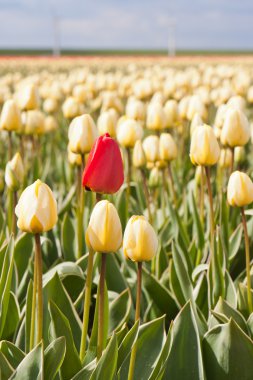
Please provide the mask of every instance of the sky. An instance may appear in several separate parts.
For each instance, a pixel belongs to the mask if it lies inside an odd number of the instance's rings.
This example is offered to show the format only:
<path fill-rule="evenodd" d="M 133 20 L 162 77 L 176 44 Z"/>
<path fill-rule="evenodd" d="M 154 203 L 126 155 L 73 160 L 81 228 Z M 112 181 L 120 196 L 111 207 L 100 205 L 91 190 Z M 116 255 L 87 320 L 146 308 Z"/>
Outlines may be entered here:
<path fill-rule="evenodd" d="M 175 29 L 175 43 L 177 49 L 201 49 L 242 50 L 253 49 L 253 0 L 247 0 L 109 0 L 0 0 L 0 48 L 51 48 L 57 40 L 62 48 L 85 49 L 104 49 L 108 48 L 123 49 L 166 49 L 171 35 L 171 24 Z"/>

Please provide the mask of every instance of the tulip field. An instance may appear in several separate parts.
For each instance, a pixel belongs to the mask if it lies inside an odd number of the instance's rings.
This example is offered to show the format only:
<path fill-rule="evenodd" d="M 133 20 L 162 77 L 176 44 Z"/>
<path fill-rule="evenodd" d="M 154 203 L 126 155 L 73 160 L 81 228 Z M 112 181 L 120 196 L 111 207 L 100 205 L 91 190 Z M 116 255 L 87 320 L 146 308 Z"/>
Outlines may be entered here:
<path fill-rule="evenodd" d="M 253 57 L 183 57 L 170 59 L 165 57 L 110 57 L 6 58 L 0 59 L 0 338 L 0 380 L 253 380 L 253 87 Z"/>

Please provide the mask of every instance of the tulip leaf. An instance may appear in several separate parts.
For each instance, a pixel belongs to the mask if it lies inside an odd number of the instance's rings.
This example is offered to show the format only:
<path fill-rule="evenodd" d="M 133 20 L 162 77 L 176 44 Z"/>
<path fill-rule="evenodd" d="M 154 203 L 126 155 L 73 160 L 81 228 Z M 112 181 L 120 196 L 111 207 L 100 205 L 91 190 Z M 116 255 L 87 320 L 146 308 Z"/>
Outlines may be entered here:
<path fill-rule="evenodd" d="M 0 379 L 2 380 L 6 380 L 10 379 L 11 375 L 13 374 L 14 370 L 6 358 L 4 354 L 0 351 Z"/>
<path fill-rule="evenodd" d="M 113 380 L 116 372 L 117 366 L 118 352 L 118 348 L 116 336 L 114 333 L 107 347 L 99 361 L 95 369 L 90 378 L 90 380 Z"/>
<path fill-rule="evenodd" d="M 114 330 L 118 330 L 122 327 L 124 323 L 128 321 L 130 314 L 132 304 L 130 290 L 126 289 L 116 298 L 110 303 L 109 308 L 109 335 L 111 335 L 112 334 Z"/>
<path fill-rule="evenodd" d="M 54 275 L 46 284 L 43 288 L 43 299 L 44 303 L 43 307 L 44 315 L 44 330 L 43 328 L 45 342 L 48 342 L 48 336 L 47 332 L 49 327 L 50 319 L 48 312 L 48 303 L 50 300 L 54 302 L 61 311 L 68 319 L 73 336 L 76 347 L 78 351 L 80 346 L 81 332 L 81 322 L 72 302 L 68 294 L 60 280 L 59 276 L 56 271 Z"/>
<path fill-rule="evenodd" d="M 14 262 L 14 243 L 13 238 L 11 238 L 6 249 L 4 259 L 3 265 L 0 278 L 0 337 L 2 337 L 6 320 L 6 318 L 8 311 L 10 296 L 10 294 L 12 278 Z"/>
<path fill-rule="evenodd" d="M 25 353 L 12 343 L 8 341 L 1 341 L 0 346 L 0 351 L 5 357 L 8 361 L 13 369 L 16 369 L 21 362 L 24 358 L 25 357 Z"/>
<path fill-rule="evenodd" d="M 125 290 L 128 286 L 128 285 L 122 273 L 121 273 L 119 264 L 114 253 L 107 255 L 106 274 L 106 281 L 108 290 L 111 290 L 117 293 L 120 293 Z"/>
<path fill-rule="evenodd" d="M 65 213 L 61 227 L 61 240 L 64 257 L 67 261 L 75 261 L 76 257 L 75 258 L 76 246 L 76 241 L 75 236 L 76 238 L 75 229 L 72 220 L 68 213 Z"/>
<path fill-rule="evenodd" d="M 22 233 L 17 239 L 15 243 L 14 254 L 14 258 L 16 266 L 18 272 L 18 276 L 19 282 L 20 282 L 28 266 L 30 260 L 32 259 L 33 255 L 33 235 L 26 233 Z"/>
<path fill-rule="evenodd" d="M 203 226 L 200 219 L 199 212 L 197 209 L 196 202 L 193 191 L 192 190 L 189 199 L 189 203 L 191 212 L 193 219 L 196 232 L 197 241 L 197 245 L 200 250 L 201 250 L 204 248 L 205 242 L 205 238 L 204 233 Z"/>
<path fill-rule="evenodd" d="M 118 356 L 118 369 L 120 369 L 123 363 L 126 359 L 130 353 L 133 346 L 137 338 L 139 329 L 139 321 L 136 321 L 132 328 L 131 328 L 125 336 L 121 343 L 119 347 Z"/>
<path fill-rule="evenodd" d="M 30 281 L 27 289 L 26 302 L 26 306 L 25 325 L 25 351 L 28 352 L 30 348 L 30 341 L 31 325 L 32 305 L 33 287 L 33 283 L 31 279 Z"/>
<path fill-rule="evenodd" d="M 225 324 L 216 326 L 205 335 L 203 342 L 203 354 L 207 380 L 211 380 L 215 379 L 224 380 L 238 379 L 243 380 L 251 380 L 253 376 L 253 343 L 250 339 L 240 328 L 232 318 L 231 318 L 229 322 Z"/>
<path fill-rule="evenodd" d="M 173 319 L 177 313 L 178 309 L 176 304 L 170 292 L 166 288 L 166 287 L 161 284 L 153 275 L 148 272 L 146 268 L 143 268 L 143 283 L 148 292 L 148 293 L 153 301 L 156 305 L 161 311 L 162 313 L 166 313 L 166 314 L 169 319 Z"/>
<path fill-rule="evenodd" d="M 43 371 L 44 364 L 43 359 L 43 353 L 42 344 L 38 344 L 32 351 L 28 353 L 25 357 L 20 363 L 13 374 L 10 378 L 10 380 L 25 380 L 29 379 L 38 380 L 44 380 Z"/>
<path fill-rule="evenodd" d="M 171 330 L 171 340 L 172 340 L 170 352 L 166 364 L 163 377 L 165 379 L 169 379 L 200 380 L 204 379 L 204 371 L 201 348 L 200 338 L 196 321 L 192 307 L 189 301 L 181 310 L 173 323 Z"/>
<path fill-rule="evenodd" d="M 137 342 L 137 347 L 136 360 L 135 365 L 134 378 L 140 380 L 147 380 L 151 374 L 153 370 L 154 366 L 158 359 L 163 346 L 165 342 L 164 317 L 159 318 L 142 325 L 139 329 L 139 332 Z M 119 375 L 119 379 L 123 380 L 127 379 L 128 372 L 130 359 L 130 354 L 124 362 L 120 370 Z"/>
<path fill-rule="evenodd" d="M 53 380 L 58 372 L 63 362 L 66 350 L 66 343 L 65 338 L 64 336 L 56 339 L 47 347 L 45 351 L 44 362 L 44 378 L 47 379 Z"/>
<path fill-rule="evenodd" d="M 66 317 L 54 302 L 50 301 L 49 306 L 50 313 L 52 320 L 52 327 L 53 335 L 54 339 L 64 336 L 66 340 L 66 351 L 64 359 L 60 370 L 62 380 L 68 379 L 75 375 L 82 367 L 80 359 L 77 350 L 75 346 L 73 337 L 69 321 Z"/>
<path fill-rule="evenodd" d="M 230 237 L 229 240 L 229 260 L 232 261 L 235 257 L 240 247 L 242 239 L 242 236 L 243 228 L 241 224 L 238 226 Z"/>
<path fill-rule="evenodd" d="M 7 311 L 5 323 L 4 328 L 2 335 L 2 339 L 10 339 L 10 338 L 14 333 L 18 325 L 20 317 L 20 312 L 18 300 L 13 292 L 10 292 L 9 299 L 8 309 Z"/>

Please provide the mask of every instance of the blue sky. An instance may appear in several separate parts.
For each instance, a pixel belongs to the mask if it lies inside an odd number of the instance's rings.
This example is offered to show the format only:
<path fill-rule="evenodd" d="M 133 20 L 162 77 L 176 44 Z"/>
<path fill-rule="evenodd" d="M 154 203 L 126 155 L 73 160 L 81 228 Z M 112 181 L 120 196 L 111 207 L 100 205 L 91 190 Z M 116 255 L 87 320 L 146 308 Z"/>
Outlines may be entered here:
<path fill-rule="evenodd" d="M 53 14 L 57 16 L 61 47 L 77 48 L 144 48 L 168 48 L 169 26 L 171 21 L 176 23 L 176 47 L 182 49 L 253 49 L 253 0 L 247 0 L 138 0 L 89 0 L 0 0 L 0 48 L 31 47 L 45 48 L 53 46 Z"/>

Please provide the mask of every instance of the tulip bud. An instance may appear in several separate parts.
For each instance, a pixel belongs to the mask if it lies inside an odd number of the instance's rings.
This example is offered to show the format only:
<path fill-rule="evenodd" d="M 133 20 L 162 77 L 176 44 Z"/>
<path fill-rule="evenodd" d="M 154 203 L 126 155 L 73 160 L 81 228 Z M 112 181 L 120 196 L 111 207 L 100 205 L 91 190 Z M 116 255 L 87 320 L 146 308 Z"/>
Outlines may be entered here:
<path fill-rule="evenodd" d="M 29 186 L 23 191 L 16 207 L 15 212 L 18 218 L 17 224 L 19 229 L 26 232 L 35 233 L 40 233 L 48 231 L 53 228 L 57 221 L 57 206 L 56 201 L 52 192 L 49 186 L 37 179 L 33 184 Z"/>
<path fill-rule="evenodd" d="M 4 103 L 0 119 L 0 129 L 8 131 L 17 131 L 21 130 L 22 127 L 21 114 L 19 109 L 15 103 L 11 98 Z"/>
<path fill-rule="evenodd" d="M 238 109 L 242 111 L 243 113 L 245 110 L 246 104 L 245 99 L 241 96 L 237 95 L 230 98 L 227 103 L 227 106 L 234 109 Z"/>
<path fill-rule="evenodd" d="M 113 204 L 106 200 L 102 200 L 96 204 L 92 212 L 87 230 L 85 236 L 87 245 L 92 248 L 95 252 L 106 253 L 116 252 L 120 248 L 122 244 L 122 229 L 120 219 L 117 212 L 116 208 Z"/>
<path fill-rule="evenodd" d="M 195 113 L 195 114 L 191 122 L 190 129 L 190 131 L 191 137 L 196 127 L 202 126 L 204 124 L 202 119 L 198 113 Z"/>
<path fill-rule="evenodd" d="M 222 168 L 229 168 L 231 166 L 232 158 L 232 153 L 230 149 L 221 149 L 221 152 L 219 160 L 219 166 Z"/>
<path fill-rule="evenodd" d="M 143 135 L 143 129 L 140 124 L 136 121 L 132 119 L 127 119 L 124 122 L 120 123 L 120 124 L 117 129 L 117 139 L 121 146 L 125 147 L 126 148 L 131 148 L 135 146 L 136 141 L 141 139 Z"/>
<path fill-rule="evenodd" d="M 253 184 L 251 180 L 248 175 L 244 173 L 239 171 L 234 171 L 231 175 L 229 179 L 227 190 L 227 196 L 228 202 L 231 206 L 240 207 L 246 206 L 253 202 Z"/>
<path fill-rule="evenodd" d="M 148 162 L 155 162 L 159 160 L 159 137 L 154 135 L 149 135 L 151 136 L 146 137 L 143 142 L 143 148 Z"/>
<path fill-rule="evenodd" d="M 34 110 L 38 108 L 39 108 L 39 95 L 38 88 L 33 84 L 29 84 L 24 87 L 21 88 L 17 96 L 17 100 L 18 104 L 21 110 L 26 110 L 26 111 L 30 110 Z"/>
<path fill-rule="evenodd" d="M 177 124 L 178 120 L 178 105 L 176 100 L 173 100 L 171 99 L 167 101 L 164 107 L 164 109 L 166 117 L 166 127 L 171 128 L 175 126 Z"/>
<path fill-rule="evenodd" d="M 47 100 L 46 98 L 43 104 L 43 108 L 44 112 L 49 113 L 47 114 L 52 114 L 56 112 L 58 109 L 58 103 L 56 99 L 51 98 L 47 98 Z"/>
<path fill-rule="evenodd" d="M 162 133 L 159 140 L 159 155 L 160 159 L 166 161 L 170 161 L 174 160 L 177 156 L 177 147 L 175 142 L 172 136 L 168 133 Z"/>
<path fill-rule="evenodd" d="M 118 145 L 116 141 L 111 138 L 109 134 L 105 134 L 104 136 L 100 136 L 96 141 L 89 155 L 88 159 L 83 175 L 83 186 L 87 189 L 99 193 L 104 193 L 111 194 L 117 192 L 123 183 L 124 179 L 124 175 L 123 164 L 121 153 Z"/>
<path fill-rule="evenodd" d="M 13 191 L 17 191 L 21 186 L 23 182 L 24 178 L 24 168 L 22 159 L 19 153 L 16 153 L 12 160 L 7 163 L 5 171 L 5 181 L 8 188 Z"/>
<path fill-rule="evenodd" d="M 72 119 L 84 113 L 84 108 L 82 104 L 75 98 L 73 97 L 68 97 L 65 101 L 62 106 L 62 109 L 64 117 L 68 119 Z"/>
<path fill-rule="evenodd" d="M 132 100 L 128 102 L 126 108 L 126 115 L 128 118 L 137 120 L 142 121 L 145 119 L 145 106 L 143 102 L 139 100 Z"/>
<path fill-rule="evenodd" d="M 147 128 L 153 130 L 161 130 L 165 128 L 166 124 L 166 115 L 164 110 L 161 104 L 157 103 L 150 103 L 147 110 Z"/>
<path fill-rule="evenodd" d="M 58 129 L 58 124 L 57 119 L 53 116 L 49 115 L 45 117 L 44 130 L 45 134 L 46 133 L 52 132 Z"/>
<path fill-rule="evenodd" d="M 116 127 L 118 118 L 118 114 L 117 113 L 114 109 L 109 109 L 109 110 L 102 112 L 98 118 L 97 122 L 98 130 L 100 135 L 104 135 L 105 133 L 109 133 L 111 137 L 115 137 L 116 135 Z"/>
<path fill-rule="evenodd" d="M 198 127 L 194 130 L 191 141 L 190 152 L 190 159 L 194 165 L 211 166 L 217 163 L 220 155 L 220 148 L 217 140 L 214 133 L 213 129 L 207 125 L 202 126 Z"/>
<path fill-rule="evenodd" d="M 82 164 L 82 156 L 80 154 L 76 154 L 71 151 L 69 147 L 69 144 L 68 147 L 68 160 L 71 165 L 81 166 Z"/>
<path fill-rule="evenodd" d="M 73 153 L 80 154 L 84 154 L 90 152 L 91 149 L 98 135 L 97 129 L 94 122 L 92 118 L 89 114 L 84 114 L 84 115 L 74 118 L 70 124 L 68 133 L 69 143 L 69 148 Z"/>
<path fill-rule="evenodd" d="M 157 166 L 154 166 L 150 172 L 149 179 L 149 181 L 148 182 L 150 187 L 154 188 L 159 186 L 161 181 L 160 172 Z"/>
<path fill-rule="evenodd" d="M 230 147 L 241 146 L 246 145 L 250 138 L 250 128 L 248 120 L 244 113 L 238 109 L 228 109 L 225 116 L 222 130 L 221 135 L 221 143 Z"/>
<path fill-rule="evenodd" d="M 29 135 L 40 134 L 44 133 L 45 129 L 45 117 L 43 113 L 41 111 L 37 110 L 30 110 L 25 113 L 21 114 L 23 115 L 24 129 L 25 134 Z"/>
<path fill-rule="evenodd" d="M 137 140 L 134 147 L 133 152 L 133 163 L 134 167 L 138 168 L 142 168 L 146 166 L 146 158 L 144 150 L 142 144 L 141 140 Z"/>
<path fill-rule="evenodd" d="M 155 255 L 157 251 L 158 247 L 158 239 L 156 234 L 153 228 L 145 218 L 144 216 L 132 216 L 129 220 L 126 227 L 124 234 L 123 243 L 123 251 L 125 256 L 130 260 L 139 262 L 142 261 L 150 261 Z"/>
<path fill-rule="evenodd" d="M 77 84 L 73 89 L 73 95 L 80 103 L 84 103 L 86 100 L 87 96 L 87 92 L 86 87 L 82 84 Z"/>
<path fill-rule="evenodd" d="M 207 111 L 205 106 L 198 95 L 194 95 L 190 98 L 187 110 L 187 119 L 191 121 L 196 113 L 198 113 L 201 117 L 201 118 L 205 120 L 207 116 Z"/>

